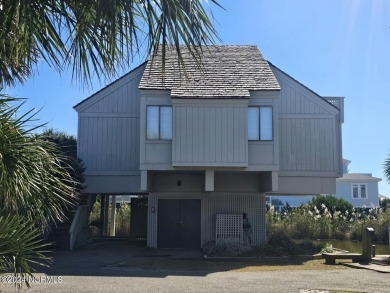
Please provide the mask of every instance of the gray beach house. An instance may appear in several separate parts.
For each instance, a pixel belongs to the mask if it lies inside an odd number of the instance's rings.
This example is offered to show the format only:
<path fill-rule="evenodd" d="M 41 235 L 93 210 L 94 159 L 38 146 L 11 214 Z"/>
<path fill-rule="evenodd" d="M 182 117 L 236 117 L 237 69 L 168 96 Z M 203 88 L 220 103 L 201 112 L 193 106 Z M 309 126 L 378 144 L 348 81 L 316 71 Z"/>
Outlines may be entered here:
<path fill-rule="evenodd" d="M 341 125 L 343 121 L 343 98 L 320 96 L 266 60 L 256 46 L 211 46 L 203 48 L 200 62 L 195 62 L 183 46 L 184 70 L 178 64 L 176 53 L 168 48 L 164 70 L 159 53 L 152 61 L 146 62 L 78 104 L 74 107 L 78 114 L 78 154 L 86 166 L 86 194 L 93 198 L 97 193 L 103 196 L 114 195 L 146 195 L 148 204 L 147 225 L 147 246 L 152 247 L 200 247 L 210 241 L 256 245 L 266 240 L 265 212 L 265 195 L 274 193 L 281 194 L 327 194 L 336 192 L 336 179 L 342 175 Z"/>

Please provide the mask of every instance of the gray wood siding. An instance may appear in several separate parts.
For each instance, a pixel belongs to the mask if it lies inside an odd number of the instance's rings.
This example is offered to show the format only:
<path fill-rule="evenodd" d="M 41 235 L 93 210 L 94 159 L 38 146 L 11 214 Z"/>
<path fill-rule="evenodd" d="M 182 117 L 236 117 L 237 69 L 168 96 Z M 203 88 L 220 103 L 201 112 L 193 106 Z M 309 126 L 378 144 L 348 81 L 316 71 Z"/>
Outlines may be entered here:
<path fill-rule="evenodd" d="M 281 146 L 281 158 L 280 169 L 292 171 L 338 171 L 339 164 L 336 160 L 337 156 L 335 149 L 336 141 L 336 132 L 334 119 L 330 118 L 306 118 L 281 118 L 280 123 L 280 131 L 282 143 Z"/>
<path fill-rule="evenodd" d="M 139 114 L 139 91 L 137 88 L 137 79 L 133 79 L 123 86 L 113 91 L 108 95 L 104 98 L 98 101 L 94 104 L 84 112 L 97 113 L 128 113 Z"/>
<path fill-rule="evenodd" d="M 76 108 L 79 113 L 95 113 L 116 114 L 134 115 L 139 117 L 140 109 L 140 93 L 138 86 L 144 71 L 144 66 L 143 66 L 125 76 L 98 92 L 91 98 Z"/>
<path fill-rule="evenodd" d="M 172 169 L 172 140 L 160 140 L 146 139 L 146 111 L 148 105 L 161 106 L 171 106 L 171 100 L 170 91 L 156 90 L 143 90 L 141 93 L 141 109 L 140 140 L 140 170 L 163 170 Z"/>
<path fill-rule="evenodd" d="M 140 93 L 138 86 L 144 70 L 145 66 L 141 66 L 113 83 L 104 88 L 91 97 L 75 107 L 78 114 L 78 154 L 85 164 L 86 170 L 86 175 L 95 176 L 139 176 L 140 148 Z"/>
<path fill-rule="evenodd" d="M 178 102 L 173 102 L 173 137 L 172 162 L 173 166 L 221 166 L 242 167 L 247 166 L 247 142 L 247 101 L 231 102 L 224 100 L 208 104 L 201 100 L 191 102 L 191 104 L 174 104 Z"/>
<path fill-rule="evenodd" d="M 79 145 L 78 152 L 86 167 L 86 174 L 99 171 L 139 171 L 139 117 L 79 117 Z"/>
<path fill-rule="evenodd" d="M 280 175 L 299 176 L 308 176 L 311 172 L 315 172 L 316 176 L 338 177 L 341 172 L 341 132 L 339 110 L 331 105 L 316 94 L 305 87 L 287 75 L 275 68 L 271 67 L 281 86 L 281 90 L 279 102 L 279 151 Z"/>
<path fill-rule="evenodd" d="M 281 96 L 280 113 L 283 114 L 333 114 L 333 111 L 328 107 L 331 105 L 326 105 L 327 102 L 323 101 L 318 97 L 315 97 L 313 93 L 297 83 L 290 80 L 280 74 L 276 74 L 282 89 L 281 92 Z"/>
<path fill-rule="evenodd" d="M 249 102 L 249 107 L 254 106 L 270 106 L 273 110 L 273 141 L 248 141 L 248 170 L 253 171 L 272 171 L 279 170 L 279 135 L 278 137 L 279 129 L 279 105 L 278 101 L 280 98 L 280 92 L 278 91 L 273 92 L 251 91 L 251 96 Z"/>
<path fill-rule="evenodd" d="M 254 142 L 250 141 L 248 147 L 248 156 L 249 164 L 252 165 L 256 166 L 263 165 L 272 165 L 277 163 L 275 163 L 274 154 L 274 143 L 272 142 Z"/>

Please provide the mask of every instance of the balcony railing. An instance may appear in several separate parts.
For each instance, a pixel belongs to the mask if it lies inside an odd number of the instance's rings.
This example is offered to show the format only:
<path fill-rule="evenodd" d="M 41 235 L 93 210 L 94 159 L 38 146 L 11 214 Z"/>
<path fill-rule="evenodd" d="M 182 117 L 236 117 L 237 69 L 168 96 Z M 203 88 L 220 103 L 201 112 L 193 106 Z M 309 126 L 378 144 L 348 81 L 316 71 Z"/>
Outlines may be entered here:
<path fill-rule="evenodd" d="M 340 110 L 340 120 L 342 124 L 344 121 L 344 97 L 324 97 L 327 101 L 336 107 Z"/>

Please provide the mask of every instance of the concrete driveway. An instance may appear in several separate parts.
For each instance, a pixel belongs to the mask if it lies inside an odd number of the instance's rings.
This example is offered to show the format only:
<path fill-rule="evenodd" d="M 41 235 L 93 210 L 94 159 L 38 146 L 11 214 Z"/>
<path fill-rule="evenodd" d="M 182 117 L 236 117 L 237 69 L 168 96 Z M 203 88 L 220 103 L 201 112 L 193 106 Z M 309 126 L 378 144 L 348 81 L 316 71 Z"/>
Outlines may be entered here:
<path fill-rule="evenodd" d="M 180 270 L 155 267 L 131 266 L 122 266 L 121 264 L 141 263 L 155 257 L 189 259 L 195 259 L 203 257 L 200 251 L 171 250 L 152 250 L 124 243 L 96 243 L 72 252 L 66 251 L 60 251 L 54 254 L 54 261 L 50 269 L 39 269 L 31 289 L 27 292 L 142 292 L 263 292 L 327 292 L 325 291 L 306 291 L 310 290 L 347 290 L 361 292 L 390 292 L 390 275 L 371 271 L 355 269 L 287 271 L 235 272 L 225 270 L 223 266 L 218 270 Z M 11 284 L 0 284 L 0 292 L 14 292 Z"/>

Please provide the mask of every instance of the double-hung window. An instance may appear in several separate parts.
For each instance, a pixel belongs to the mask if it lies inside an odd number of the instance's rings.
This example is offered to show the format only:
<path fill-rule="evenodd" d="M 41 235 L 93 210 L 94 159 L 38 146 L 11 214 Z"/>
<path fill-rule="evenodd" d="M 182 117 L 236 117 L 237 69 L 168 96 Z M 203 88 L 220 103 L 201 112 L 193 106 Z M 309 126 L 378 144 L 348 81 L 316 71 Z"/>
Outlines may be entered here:
<path fill-rule="evenodd" d="M 272 107 L 268 106 L 261 106 L 257 107 L 248 107 L 248 140 L 255 141 L 273 141 L 273 114 Z"/>
<path fill-rule="evenodd" d="M 172 140 L 172 106 L 147 106 L 146 125 L 146 138 L 151 139 Z"/>
<path fill-rule="evenodd" d="M 355 198 L 367 198 L 367 188 L 366 184 L 352 184 L 352 197 Z"/>

